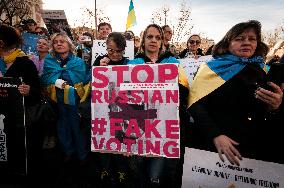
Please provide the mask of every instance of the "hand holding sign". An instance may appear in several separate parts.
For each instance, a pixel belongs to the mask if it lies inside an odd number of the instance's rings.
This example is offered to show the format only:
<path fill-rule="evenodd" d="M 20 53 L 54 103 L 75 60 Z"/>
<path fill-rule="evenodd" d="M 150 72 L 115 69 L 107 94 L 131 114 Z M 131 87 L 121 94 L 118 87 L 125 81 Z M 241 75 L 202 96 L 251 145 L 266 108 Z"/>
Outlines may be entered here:
<path fill-rule="evenodd" d="M 100 66 L 107 66 L 110 61 L 111 60 L 107 57 L 104 57 L 104 58 L 100 60 Z"/>

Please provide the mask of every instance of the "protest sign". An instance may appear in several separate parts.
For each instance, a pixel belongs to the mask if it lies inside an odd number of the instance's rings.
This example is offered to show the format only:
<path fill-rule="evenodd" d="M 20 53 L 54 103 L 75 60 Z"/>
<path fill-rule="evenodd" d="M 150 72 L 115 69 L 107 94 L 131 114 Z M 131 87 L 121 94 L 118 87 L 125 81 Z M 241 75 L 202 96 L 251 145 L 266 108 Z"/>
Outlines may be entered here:
<path fill-rule="evenodd" d="M 38 38 L 39 40 L 39 36 L 36 34 L 29 33 L 27 32 L 23 32 L 22 35 L 23 40 L 23 44 L 21 49 L 28 55 L 37 55 L 37 49 L 36 49 Z"/>
<path fill-rule="evenodd" d="M 70 27 L 67 20 L 64 10 L 43 10 L 42 13 L 42 17 L 48 30 L 50 35 L 54 34 L 55 33 L 63 33 L 67 34 L 73 41 L 73 38 Z"/>
<path fill-rule="evenodd" d="M 93 44 L 92 53 L 92 62 L 94 62 L 98 56 L 102 56 L 106 54 L 107 54 L 106 48 L 106 41 L 104 40 L 94 40 Z M 126 41 L 126 45 L 125 52 L 123 56 L 128 58 L 130 60 L 134 59 L 134 41 Z"/>
<path fill-rule="evenodd" d="M 240 166 L 232 165 L 228 161 L 222 162 L 219 157 L 217 153 L 201 150 L 190 148 L 186 148 L 185 156 L 184 160 L 183 179 L 182 187 L 185 188 L 253 188 L 263 188 L 261 187 L 277 188 L 284 187 L 284 182 L 283 178 L 284 172 L 284 165 L 275 163 L 245 158 L 240 162 Z"/>
<path fill-rule="evenodd" d="M 9 172 L 19 174 L 26 174 L 27 171 L 26 166 L 26 147 L 25 142 L 26 134 L 24 120 L 24 109 L 23 96 L 18 92 L 18 87 L 21 83 L 21 80 L 18 78 L 9 78 L 1 77 L 0 80 L 0 172 L 7 173 Z"/>
<path fill-rule="evenodd" d="M 105 66 L 93 67 L 92 72 L 92 100 L 91 104 L 92 112 L 92 151 L 119 153 L 128 153 L 145 156 L 154 155 L 172 158 L 179 158 L 180 154 L 180 143 L 179 120 L 178 108 L 179 104 L 178 75 L 178 68 L 176 64 L 159 64 L 153 65 L 143 64 L 145 65 L 113 66 Z"/>
<path fill-rule="evenodd" d="M 197 59 L 193 58 L 189 58 L 179 59 L 180 63 L 180 65 L 185 71 L 186 75 L 188 79 L 189 84 L 192 85 L 192 82 L 198 70 L 199 66 L 203 63 L 210 61 L 212 59 L 213 59 L 211 55 L 207 56 L 201 56 Z"/>

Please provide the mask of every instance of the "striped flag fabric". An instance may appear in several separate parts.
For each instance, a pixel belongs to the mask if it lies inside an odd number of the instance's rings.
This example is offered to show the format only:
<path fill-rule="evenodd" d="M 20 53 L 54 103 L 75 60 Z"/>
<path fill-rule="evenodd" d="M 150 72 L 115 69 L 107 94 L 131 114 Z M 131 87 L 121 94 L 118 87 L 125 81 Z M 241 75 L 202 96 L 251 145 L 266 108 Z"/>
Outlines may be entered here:
<path fill-rule="evenodd" d="M 131 27 L 137 24 L 136 22 L 136 18 L 134 8 L 133 1 L 131 0 L 130 2 L 128 14 L 127 18 L 126 29 L 127 30 Z"/>

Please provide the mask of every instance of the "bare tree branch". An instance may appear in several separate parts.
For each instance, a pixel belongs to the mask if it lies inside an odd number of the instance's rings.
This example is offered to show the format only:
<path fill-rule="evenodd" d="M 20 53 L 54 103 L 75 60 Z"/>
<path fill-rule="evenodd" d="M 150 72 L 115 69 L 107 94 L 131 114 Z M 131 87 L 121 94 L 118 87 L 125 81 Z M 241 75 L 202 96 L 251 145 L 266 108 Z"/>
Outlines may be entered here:
<path fill-rule="evenodd" d="M 1 0 L 0 6 L 1 14 L 5 14 L 5 16 L 4 20 L 0 20 L 1 21 L 2 21 L 9 25 L 15 25 L 14 20 L 19 20 L 20 23 L 26 16 L 31 14 L 30 6 L 28 4 L 28 0 Z"/>
<path fill-rule="evenodd" d="M 191 31 L 193 27 L 190 22 L 191 21 L 190 17 L 191 13 L 191 8 L 187 5 L 186 1 L 182 1 L 180 4 L 179 14 L 177 18 L 174 20 L 174 18 L 170 17 L 169 12 L 171 11 L 170 7 L 166 6 L 164 6 L 161 8 L 156 10 L 152 13 L 151 22 L 160 25 L 170 25 L 169 22 L 174 23 L 176 24 L 172 24 L 173 34 L 172 41 L 176 43 L 188 37 L 191 33 Z"/>

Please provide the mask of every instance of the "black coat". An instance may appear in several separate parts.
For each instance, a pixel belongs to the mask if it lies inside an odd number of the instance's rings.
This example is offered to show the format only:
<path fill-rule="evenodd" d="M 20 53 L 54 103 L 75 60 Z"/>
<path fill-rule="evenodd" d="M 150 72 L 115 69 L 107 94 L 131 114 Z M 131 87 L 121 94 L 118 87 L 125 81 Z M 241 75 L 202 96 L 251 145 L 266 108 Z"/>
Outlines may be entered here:
<path fill-rule="evenodd" d="M 273 157 L 278 154 L 270 153 L 269 145 L 275 145 L 275 135 L 271 134 L 272 133 L 277 134 L 277 128 L 278 124 L 275 123 L 274 115 L 271 115 L 266 108 L 263 102 L 255 98 L 255 90 L 257 89 L 257 85 L 265 85 L 266 74 L 259 66 L 251 64 L 248 65 L 231 79 L 220 87 L 191 106 L 189 110 L 194 120 L 194 123 L 191 127 L 192 135 L 189 135 L 192 147 L 213 151 L 217 151 L 213 143 L 213 139 L 217 136 L 221 135 L 225 135 L 240 143 L 237 147 L 244 158 L 245 157 L 271 161 L 275 161 Z"/>
<path fill-rule="evenodd" d="M 110 65 L 126 65 L 129 60 L 127 58 L 123 57 L 120 61 L 116 62 L 109 60 L 111 61 L 107 64 Z M 95 61 L 94 60 L 93 66 L 100 66 L 100 60 L 104 58 L 104 57 L 108 57 L 108 55 L 104 55 L 102 56 L 98 56 Z"/>
<path fill-rule="evenodd" d="M 32 61 L 26 56 L 22 57 L 17 57 L 16 59 L 6 72 L 4 76 L 7 77 L 22 77 L 24 83 L 30 86 L 30 92 L 29 96 L 25 97 L 25 105 L 29 106 L 36 103 L 40 100 L 40 83 L 37 70 L 36 67 Z"/>

